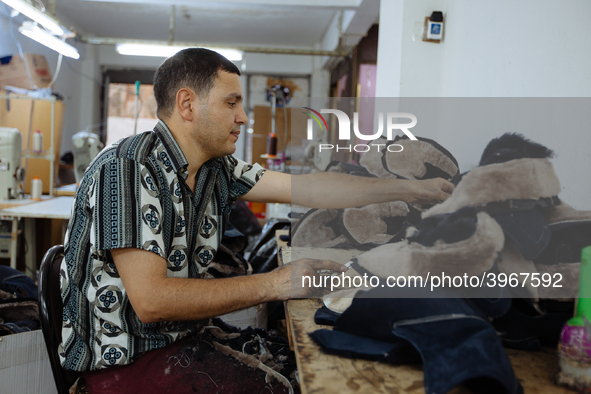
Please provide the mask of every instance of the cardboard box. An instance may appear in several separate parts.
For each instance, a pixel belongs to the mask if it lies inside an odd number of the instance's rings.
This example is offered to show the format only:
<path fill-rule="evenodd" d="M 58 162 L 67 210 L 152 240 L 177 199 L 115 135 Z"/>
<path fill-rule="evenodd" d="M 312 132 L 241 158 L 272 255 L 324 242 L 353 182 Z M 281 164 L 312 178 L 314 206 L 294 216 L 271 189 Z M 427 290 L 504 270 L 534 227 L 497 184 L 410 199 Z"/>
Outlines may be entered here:
<path fill-rule="evenodd" d="M 52 76 L 46 59 L 43 55 L 33 54 L 24 54 L 24 61 L 18 54 L 12 56 L 8 64 L 0 64 L 0 89 L 8 85 L 31 90 L 35 89 L 35 87 L 28 78 L 25 67 L 25 62 L 28 67 L 31 78 L 34 84 L 39 88 L 47 87 L 52 80 Z"/>
<path fill-rule="evenodd" d="M 50 145 L 51 123 L 51 102 L 31 99 L 0 99 L 0 126 L 18 128 L 22 135 L 22 150 L 32 150 L 32 134 L 37 130 L 41 130 L 43 137 L 43 149 L 48 150 Z M 42 181 L 42 188 L 43 194 L 49 194 L 50 161 L 45 159 L 29 158 L 23 158 L 22 164 L 26 169 L 26 174 L 24 186 L 26 193 L 30 193 L 31 181 L 34 176 L 39 176 Z M 54 133 L 54 188 L 56 184 L 56 180 L 59 169 L 59 161 L 65 104 L 61 101 L 55 101 Z M 5 91 L 0 90 L 0 95 L 6 95 Z"/>

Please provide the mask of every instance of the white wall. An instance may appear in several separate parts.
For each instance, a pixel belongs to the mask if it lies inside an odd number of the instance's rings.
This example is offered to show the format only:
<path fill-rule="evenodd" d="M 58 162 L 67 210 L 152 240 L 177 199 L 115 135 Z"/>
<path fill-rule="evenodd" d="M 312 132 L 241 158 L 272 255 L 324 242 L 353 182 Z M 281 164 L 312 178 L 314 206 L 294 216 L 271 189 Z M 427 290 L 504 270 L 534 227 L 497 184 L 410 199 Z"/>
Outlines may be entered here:
<path fill-rule="evenodd" d="M 586 75 L 591 66 L 591 47 L 587 39 L 587 22 L 591 9 L 591 2 L 584 0 L 570 0 L 565 2 L 557 0 L 501 0 L 492 2 L 460 0 L 382 1 L 380 13 L 380 34 L 378 58 L 378 82 L 389 89 L 381 89 L 385 94 L 393 90 L 392 82 L 400 78 L 400 97 L 587 97 L 591 91 L 591 80 Z M 439 44 L 423 42 L 420 36 L 424 18 L 436 10 L 444 12 L 445 22 L 444 40 Z M 397 68 L 397 62 L 401 62 L 400 75 Z M 396 96 L 391 93 L 377 96 Z"/>
<path fill-rule="evenodd" d="M 404 12 L 404 0 L 383 0 L 380 4 L 379 35 L 378 46 L 376 88 L 376 97 L 400 97 L 401 73 L 401 60 L 403 33 L 402 29 Z"/>
<path fill-rule="evenodd" d="M 462 0 L 397 0 L 381 2 L 377 80 L 377 97 L 591 97 L 591 50 L 586 31 L 588 17 L 591 13 L 591 2 L 584 0 L 498 0 L 493 2 Z M 466 170 L 477 163 L 487 142 L 507 131 L 521 132 L 532 140 L 546 145 L 557 152 L 554 166 L 563 186 L 562 199 L 580 209 L 591 209 L 591 183 L 588 176 L 591 159 L 586 147 L 591 146 L 591 134 L 583 127 L 560 127 L 556 112 L 547 107 L 540 107 L 538 116 L 529 123 L 539 127 L 529 127 L 526 121 L 506 125 L 501 129 L 489 127 L 486 119 L 481 119 L 480 127 L 476 123 L 471 135 L 459 135 L 451 127 L 426 132 L 453 153 Z M 437 10 L 444 12 L 445 23 L 444 40 L 439 44 L 422 42 L 420 35 L 424 17 Z M 450 120 L 463 121 L 460 113 L 452 115 L 442 113 L 442 124 L 449 124 Z M 570 105 L 579 107 L 588 101 L 579 101 Z M 549 102 L 560 107 L 567 102 Z"/>
<path fill-rule="evenodd" d="M 588 25 L 591 12 L 591 2 L 584 0 L 545 0 L 474 2 L 461 0 L 449 2 L 447 9 L 446 46 L 442 53 L 442 66 L 446 77 L 441 79 L 441 96 L 583 97 L 591 95 L 591 80 L 588 76 L 591 65 L 591 45 L 588 39 Z"/>

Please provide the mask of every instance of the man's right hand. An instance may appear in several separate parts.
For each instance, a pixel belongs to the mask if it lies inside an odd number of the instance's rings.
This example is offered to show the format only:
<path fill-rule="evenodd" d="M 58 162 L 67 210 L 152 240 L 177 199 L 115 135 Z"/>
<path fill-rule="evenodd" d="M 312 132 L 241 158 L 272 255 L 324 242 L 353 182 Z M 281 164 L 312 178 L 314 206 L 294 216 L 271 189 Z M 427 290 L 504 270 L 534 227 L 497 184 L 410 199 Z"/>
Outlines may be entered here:
<path fill-rule="evenodd" d="M 455 187 L 452 183 L 442 178 L 432 178 L 434 179 L 418 180 L 411 180 L 407 181 L 410 187 L 409 196 L 404 201 L 414 205 L 438 204 L 450 197 Z"/>
<path fill-rule="evenodd" d="M 286 300 L 292 298 L 305 298 L 310 296 L 312 289 L 308 287 L 303 287 L 302 277 L 306 276 L 312 278 L 319 275 L 317 270 L 331 270 L 339 273 L 347 271 L 347 266 L 328 260 L 299 259 L 274 270 L 269 273 L 272 278 L 272 283 L 274 286 L 274 296 L 279 300 Z"/>

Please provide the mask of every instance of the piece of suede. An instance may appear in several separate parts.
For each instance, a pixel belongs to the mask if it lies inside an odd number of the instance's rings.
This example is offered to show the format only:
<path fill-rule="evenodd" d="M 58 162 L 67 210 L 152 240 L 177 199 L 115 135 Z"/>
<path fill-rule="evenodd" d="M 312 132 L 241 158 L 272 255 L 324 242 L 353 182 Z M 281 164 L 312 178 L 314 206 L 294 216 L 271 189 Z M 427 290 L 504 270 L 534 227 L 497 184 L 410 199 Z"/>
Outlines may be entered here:
<path fill-rule="evenodd" d="M 340 315 L 340 313 L 335 312 L 329 309 L 324 305 L 316 311 L 314 317 L 314 322 L 319 325 L 334 325 L 337 319 Z"/>
<path fill-rule="evenodd" d="M 505 237 L 511 239 L 518 248 L 523 256 L 528 260 L 532 260 L 539 256 L 549 244 L 551 236 L 551 231 L 544 216 L 539 209 L 533 209 L 493 215 L 493 217 L 501 227 L 505 233 Z"/>

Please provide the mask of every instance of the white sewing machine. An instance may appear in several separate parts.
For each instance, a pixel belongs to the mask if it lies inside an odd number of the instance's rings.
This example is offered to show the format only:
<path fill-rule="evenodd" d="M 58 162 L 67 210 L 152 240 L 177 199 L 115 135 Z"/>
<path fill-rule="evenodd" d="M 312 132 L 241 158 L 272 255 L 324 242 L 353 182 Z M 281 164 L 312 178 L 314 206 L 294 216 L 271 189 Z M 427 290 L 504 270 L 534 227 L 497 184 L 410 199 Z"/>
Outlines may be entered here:
<path fill-rule="evenodd" d="M 103 149 L 104 145 L 96 134 L 85 131 L 81 131 L 73 135 L 72 139 L 73 143 L 74 168 L 75 174 L 76 182 L 80 182 L 86 169 L 91 162 L 97 155 Z"/>
<path fill-rule="evenodd" d="M 0 127 L 0 200 L 16 199 L 22 197 L 22 186 L 25 176 L 24 168 L 21 167 L 22 147 L 22 137 L 20 131 L 15 128 L 10 128 Z"/>

